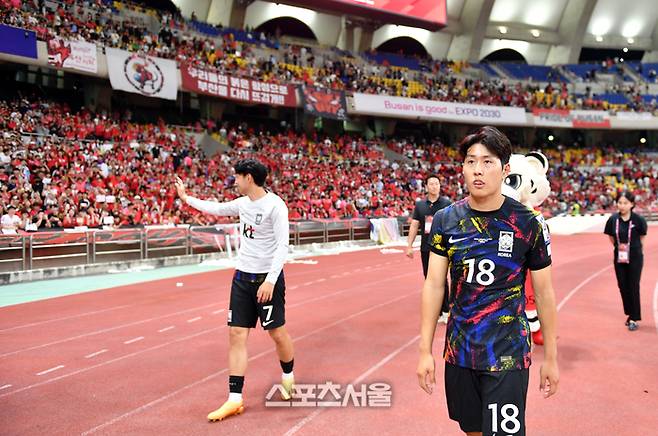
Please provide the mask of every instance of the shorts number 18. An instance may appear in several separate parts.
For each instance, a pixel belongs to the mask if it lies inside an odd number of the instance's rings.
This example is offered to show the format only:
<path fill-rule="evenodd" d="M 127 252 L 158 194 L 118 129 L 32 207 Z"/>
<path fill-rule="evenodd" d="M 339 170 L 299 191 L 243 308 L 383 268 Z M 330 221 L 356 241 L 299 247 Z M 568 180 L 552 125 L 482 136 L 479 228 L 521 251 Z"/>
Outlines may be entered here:
<path fill-rule="evenodd" d="M 507 433 L 513 434 L 519 431 L 521 427 L 521 423 L 517 418 L 519 414 L 519 410 L 517 406 L 513 404 L 506 404 L 501 407 L 500 411 L 503 419 L 500 423 L 501 430 Z M 498 431 L 498 403 L 493 403 L 488 405 L 488 409 L 492 411 L 492 430 L 494 433 Z"/>

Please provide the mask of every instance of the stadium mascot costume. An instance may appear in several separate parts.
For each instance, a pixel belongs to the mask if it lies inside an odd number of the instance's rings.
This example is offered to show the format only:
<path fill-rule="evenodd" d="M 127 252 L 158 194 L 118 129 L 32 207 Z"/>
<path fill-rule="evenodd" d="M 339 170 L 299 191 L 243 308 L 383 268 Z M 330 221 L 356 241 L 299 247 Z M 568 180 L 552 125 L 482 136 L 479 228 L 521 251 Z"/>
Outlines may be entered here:
<path fill-rule="evenodd" d="M 550 194 L 550 185 L 546 176 L 548 169 L 548 159 L 541 152 L 535 151 L 525 155 L 513 154 L 510 159 L 510 172 L 503 184 L 503 194 L 515 199 L 530 208 L 536 210 Z M 526 303 L 526 313 L 532 334 L 532 340 L 535 345 L 543 345 L 543 338 L 537 312 L 532 284 L 529 270 L 528 272 L 525 285 Z"/>

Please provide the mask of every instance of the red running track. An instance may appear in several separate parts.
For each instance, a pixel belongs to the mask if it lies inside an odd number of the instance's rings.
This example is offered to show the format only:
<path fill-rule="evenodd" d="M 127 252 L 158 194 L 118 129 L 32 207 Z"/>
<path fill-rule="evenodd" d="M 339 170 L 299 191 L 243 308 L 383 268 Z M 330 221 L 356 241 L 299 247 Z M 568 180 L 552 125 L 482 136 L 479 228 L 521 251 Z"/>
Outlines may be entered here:
<path fill-rule="evenodd" d="M 207 423 L 204 416 L 226 399 L 227 346 L 226 310 L 231 271 L 205 273 L 0 308 L 0 434 L 325 434 L 329 435 L 364 434 L 460 435 L 457 424 L 447 418 L 442 380 L 443 364 L 440 356 L 445 326 L 439 326 L 435 343 L 438 383 L 434 395 L 426 396 L 417 385 L 416 373 L 420 287 L 422 283 L 420 260 L 372 250 L 316 258 L 318 265 L 295 264 L 286 266 L 288 327 L 296 346 L 296 378 L 299 383 L 389 383 L 393 389 L 391 408 L 265 408 L 265 395 L 280 378 L 280 368 L 270 338 L 260 330 L 253 331 L 249 342 L 250 362 L 245 384 L 246 414 L 220 423 Z M 559 395 L 544 401 L 537 390 L 541 348 L 535 350 L 528 397 L 527 430 L 531 435 L 634 434 L 652 433 L 658 426 L 658 324 L 654 299 L 658 297 L 658 238 L 652 231 L 646 242 L 642 289 L 643 321 L 639 331 L 627 332 L 611 263 L 611 252 L 607 238 L 598 235 L 556 236 L 553 243 L 554 280 L 559 306 L 559 339 L 561 382 Z"/>

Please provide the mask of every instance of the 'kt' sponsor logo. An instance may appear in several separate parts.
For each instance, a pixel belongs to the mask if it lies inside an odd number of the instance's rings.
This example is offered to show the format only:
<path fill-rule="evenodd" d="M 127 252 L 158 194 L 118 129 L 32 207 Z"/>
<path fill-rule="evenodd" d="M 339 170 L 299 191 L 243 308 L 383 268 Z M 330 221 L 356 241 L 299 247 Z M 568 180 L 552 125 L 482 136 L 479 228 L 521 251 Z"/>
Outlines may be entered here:
<path fill-rule="evenodd" d="M 254 234 L 255 228 L 252 226 L 245 223 L 243 229 L 243 237 L 249 238 L 250 239 L 254 239 Z"/>

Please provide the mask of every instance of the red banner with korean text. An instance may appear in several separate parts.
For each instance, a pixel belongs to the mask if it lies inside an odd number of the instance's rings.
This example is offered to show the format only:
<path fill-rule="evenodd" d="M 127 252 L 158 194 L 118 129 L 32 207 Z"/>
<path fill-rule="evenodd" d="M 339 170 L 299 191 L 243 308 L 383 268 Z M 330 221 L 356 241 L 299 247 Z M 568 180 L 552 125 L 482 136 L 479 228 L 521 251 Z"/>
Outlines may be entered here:
<path fill-rule="evenodd" d="M 274 106 L 297 107 L 296 86 L 290 85 L 268 83 L 260 81 L 223 74 L 213 70 L 201 68 L 192 65 L 181 63 L 180 67 L 183 89 L 193 92 L 253 104 L 264 104 Z"/>

